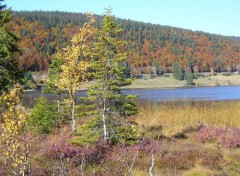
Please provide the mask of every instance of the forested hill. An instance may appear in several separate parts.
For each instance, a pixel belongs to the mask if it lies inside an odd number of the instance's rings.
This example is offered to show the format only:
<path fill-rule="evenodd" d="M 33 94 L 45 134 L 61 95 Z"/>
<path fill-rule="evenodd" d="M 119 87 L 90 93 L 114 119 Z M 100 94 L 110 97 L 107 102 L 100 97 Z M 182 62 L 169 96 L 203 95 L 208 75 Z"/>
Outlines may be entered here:
<path fill-rule="evenodd" d="M 173 61 L 179 62 L 183 70 L 190 66 L 201 71 L 208 71 L 212 68 L 216 71 L 224 71 L 231 66 L 232 70 L 235 70 L 237 65 L 240 64 L 240 38 L 236 37 L 229 37 L 201 32 L 194 32 L 189 30 L 133 21 L 129 20 L 117 19 L 119 23 L 124 30 L 120 37 L 128 41 L 125 49 L 131 50 L 128 60 L 131 66 L 133 72 L 148 73 L 153 65 L 157 66 L 165 72 L 171 72 Z M 72 35 L 77 32 L 79 28 L 86 20 L 85 15 L 78 13 L 56 12 L 32 11 L 34 12 L 21 11 L 23 12 L 13 12 L 14 16 L 14 20 L 10 25 L 11 29 L 20 36 L 19 45 L 22 51 L 18 58 L 20 66 L 27 70 L 38 71 L 48 69 L 48 65 L 56 52 L 58 50 L 68 44 Z M 97 26 L 102 17 L 97 15 Z"/>

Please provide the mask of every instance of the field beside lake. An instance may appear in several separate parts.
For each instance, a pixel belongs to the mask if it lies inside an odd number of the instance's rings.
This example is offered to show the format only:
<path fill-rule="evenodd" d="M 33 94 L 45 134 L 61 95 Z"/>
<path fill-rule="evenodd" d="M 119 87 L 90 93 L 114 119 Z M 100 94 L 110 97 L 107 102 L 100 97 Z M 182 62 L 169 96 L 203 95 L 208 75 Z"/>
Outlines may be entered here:
<path fill-rule="evenodd" d="M 143 78 L 135 79 L 132 84 L 124 88 L 136 89 L 137 88 L 144 88 L 148 89 L 153 88 L 170 88 L 185 87 L 187 86 L 185 81 L 184 80 L 180 81 L 174 78 L 172 73 L 166 73 L 166 74 L 152 78 L 151 77 L 150 75 L 144 75 Z M 210 73 L 206 73 L 206 76 L 202 77 L 198 77 L 197 79 L 194 79 L 194 86 L 219 86 L 236 85 L 240 85 L 240 75 L 238 74 L 233 74 L 229 76 L 225 76 L 221 73 L 219 73 L 213 76 L 210 75 Z M 90 86 L 94 84 L 94 83 L 95 82 L 91 81 L 90 82 L 86 82 L 82 84 L 81 89 L 86 89 Z"/>
<path fill-rule="evenodd" d="M 32 166 L 32 172 L 44 175 L 51 173 L 61 174 L 61 169 L 65 169 L 68 175 L 77 175 L 80 173 L 83 175 L 102 175 L 107 176 L 113 175 L 124 176 L 129 174 L 133 176 L 147 176 L 150 172 L 154 175 L 175 176 L 227 176 L 229 175 L 236 176 L 240 174 L 240 108 L 240 101 L 200 102 L 182 102 L 172 101 L 170 102 L 150 103 L 143 106 L 138 105 L 139 113 L 135 115 L 127 117 L 127 121 L 131 123 L 132 132 L 129 131 L 125 134 L 127 138 L 133 131 L 137 131 L 138 140 L 136 144 L 129 145 L 122 143 L 116 144 L 108 143 L 104 143 L 100 140 L 90 145 L 83 147 L 73 143 L 73 141 L 77 141 L 81 133 L 77 130 L 77 136 L 72 134 L 70 126 L 66 123 L 54 129 L 52 134 L 35 136 L 37 142 L 32 142 L 32 149 L 33 151 L 31 160 Z M 77 119 L 77 125 L 80 127 L 89 120 L 89 116 L 85 116 Z M 89 133 L 87 129 L 84 133 Z M 0 164 L 2 161 L 0 156 Z M 5 173 L 0 171 L 3 175 Z"/>
<path fill-rule="evenodd" d="M 160 153 L 158 171 L 155 173 L 161 173 L 164 175 L 189 175 L 187 176 L 200 175 L 206 176 L 211 175 L 232 175 L 236 176 L 240 174 L 239 159 L 240 161 L 240 136 L 239 138 L 240 130 L 240 101 L 220 101 L 218 102 L 168 102 L 157 104 L 151 104 L 140 107 L 140 113 L 134 117 L 135 121 L 138 125 L 140 131 L 147 137 L 151 139 L 160 140 L 162 153 Z"/>
<path fill-rule="evenodd" d="M 151 79 L 150 76 L 145 76 L 145 78 L 137 79 L 135 79 L 131 85 L 126 88 L 171 88 L 182 87 L 186 86 L 184 79 L 183 81 L 175 80 L 177 79 L 173 78 L 173 74 L 169 73 L 170 74 L 165 74 L 162 76 L 156 77 Z M 196 79 L 194 79 L 195 86 L 217 86 L 236 85 L 240 85 L 240 75 L 237 75 L 223 76 L 222 73 L 219 73 L 214 76 L 211 76 L 210 73 L 207 73 L 205 77 L 200 77 Z"/>
<path fill-rule="evenodd" d="M 236 101 L 198 102 L 185 102 L 169 101 L 171 102 L 150 103 L 139 107 L 140 113 L 134 117 L 140 128 L 144 130 L 149 129 L 159 129 L 159 131 L 155 131 L 158 136 L 150 136 L 153 138 L 162 136 L 171 138 L 172 137 L 182 133 L 191 129 L 197 128 L 199 126 L 203 126 L 217 128 L 236 128 L 240 127 L 240 102 Z"/>

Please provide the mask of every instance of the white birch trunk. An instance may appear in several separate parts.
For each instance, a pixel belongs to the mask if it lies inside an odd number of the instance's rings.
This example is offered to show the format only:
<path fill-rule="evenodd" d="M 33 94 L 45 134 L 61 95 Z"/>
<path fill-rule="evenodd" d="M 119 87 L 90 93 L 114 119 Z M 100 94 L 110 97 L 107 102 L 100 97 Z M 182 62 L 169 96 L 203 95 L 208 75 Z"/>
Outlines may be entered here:
<path fill-rule="evenodd" d="M 107 138 L 107 133 L 106 120 L 105 112 L 102 113 L 103 126 L 104 136 L 104 140 L 107 141 L 108 137 Z"/>
<path fill-rule="evenodd" d="M 152 160 L 151 165 L 149 169 L 149 172 L 150 176 L 153 176 L 152 172 L 155 164 L 155 160 L 154 162 L 155 159 L 153 153 L 152 156 Z"/>
<path fill-rule="evenodd" d="M 76 126 L 75 113 L 75 100 L 73 100 L 72 105 L 72 114 L 71 119 L 72 117 L 72 132 L 75 133 L 76 131 Z"/>
<path fill-rule="evenodd" d="M 60 111 L 60 94 L 58 94 L 58 98 L 57 102 L 58 108 L 58 114 Z"/>

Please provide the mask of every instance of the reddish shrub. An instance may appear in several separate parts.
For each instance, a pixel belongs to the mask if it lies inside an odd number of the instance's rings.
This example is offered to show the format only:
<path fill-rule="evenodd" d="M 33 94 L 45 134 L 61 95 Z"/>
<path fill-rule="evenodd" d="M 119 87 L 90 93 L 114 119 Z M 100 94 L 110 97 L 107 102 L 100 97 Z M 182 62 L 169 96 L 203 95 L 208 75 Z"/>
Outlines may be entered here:
<path fill-rule="evenodd" d="M 220 145 L 226 148 L 235 148 L 240 147 L 240 129 L 238 128 L 234 129 L 226 128 L 202 128 L 195 134 L 194 139 L 197 141 L 202 143 L 211 142 L 215 142 Z"/>
<path fill-rule="evenodd" d="M 102 138 L 95 143 L 95 144 L 91 146 L 81 147 L 74 146 L 70 144 L 65 141 L 61 141 L 60 143 L 56 144 L 53 145 L 51 149 L 49 154 L 55 159 L 57 159 L 60 157 L 72 159 L 74 159 L 75 163 L 81 162 L 81 158 L 84 158 L 85 163 L 89 163 L 93 164 L 93 163 L 97 164 L 101 164 L 105 161 L 108 150 L 110 149 L 111 143 L 105 142 Z"/>
<path fill-rule="evenodd" d="M 1 164 L 0 162 L 0 175 L 7 175 L 8 173 L 7 174 L 7 169 L 2 162 Z"/>
<path fill-rule="evenodd" d="M 197 145 L 183 145 L 179 144 L 178 147 L 173 150 L 169 149 L 168 153 L 162 156 L 158 164 L 160 168 L 164 168 L 164 167 L 169 169 L 172 170 L 176 169 L 177 170 L 186 170 L 194 167 L 196 163 L 200 163 L 205 166 L 209 167 L 213 169 L 219 168 L 222 161 L 222 156 L 220 152 L 213 150 L 212 150 L 201 148 Z"/>
<path fill-rule="evenodd" d="M 150 154 L 154 154 L 160 151 L 161 145 L 158 141 L 154 140 L 147 140 L 145 141 L 144 141 L 142 146 L 141 149 L 143 151 L 147 154 L 149 155 Z"/>
<path fill-rule="evenodd" d="M 226 148 L 236 148 L 240 147 L 240 129 L 229 129 L 225 132 L 227 133 L 222 133 L 217 140 L 217 143 Z"/>

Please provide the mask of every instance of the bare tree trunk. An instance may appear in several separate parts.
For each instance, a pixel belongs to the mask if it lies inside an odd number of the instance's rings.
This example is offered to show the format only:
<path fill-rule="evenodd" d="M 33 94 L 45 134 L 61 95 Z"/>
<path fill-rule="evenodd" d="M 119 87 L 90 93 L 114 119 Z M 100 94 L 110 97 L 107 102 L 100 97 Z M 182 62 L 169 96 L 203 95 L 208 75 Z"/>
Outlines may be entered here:
<path fill-rule="evenodd" d="M 58 112 L 60 112 L 60 94 L 58 94 L 58 98 L 57 102 L 58 108 Z"/>
<path fill-rule="evenodd" d="M 107 138 L 107 133 L 106 120 L 105 112 L 103 112 L 102 115 L 103 126 L 104 136 L 104 140 L 107 141 L 108 137 Z"/>
<path fill-rule="evenodd" d="M 83 171 L 83 167 L 85 163 L 84 156 L 81 160 L 80 171 L 80 175 L 83 176 L 84 176 Z"/>
<path fill-rule="evenodd" d="M 28 144 L 26 138 L 23 133 L 22 134 L 22 141 L 24 142 L 24 146 L 23 161 L 22 165 L 23 169 L 22 176 L 29 175 L 31 175 L 31 164 L 29 156 L 31 149 L 31 145 L 29 142 Z"/>
<path fill-rule="evenodd" d="M 138 149 L 134 157 L 133 158 L 133 159 L 131 164 L 127 164 L 128 170 L 128 176 L 131 176 L 132 174 L 132 170 L 136 160 L 139 153 L 139 149 Z"/>
<path fill-rule="evenodd" d="M 72 121 L 72 132 L 75 133 L 76 131 L 76 126 L 75 113 L 75 99 L 73 99 L 72 104 L 72 117 L 71 115 Z"/>
<path fill-rule="evenodd" d="M 104 141 L 107 141 L 108 140 L 107 125 L 106 126 L 107 122 L 107 116 L 105 115 L 107 115 L 106 111 L 107 113 L 106 109 L 106 105 L 107 107 L 106 102 L 106 93 L 105 96 L 101 101 L 100 99 L 102 110 L 102 115 L 103 129 Z"/>
<path fill-rule="evenodd" d="M 153 176 L 152 172 L 155 164 L 155 159 L 153 154 L 152 153 L 152 158 L 151 167 L 149 168 L 149 172 L 150 176 Z"/>
<path fill-rule="evenodd" d="M 60 164 L 61 164 L 60 168 L 61 176 L 68 176 L 67 172 L 64 161 L 64 157 L 62 153 L 60 157 Z"/>

